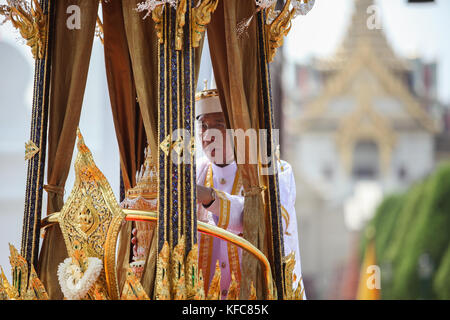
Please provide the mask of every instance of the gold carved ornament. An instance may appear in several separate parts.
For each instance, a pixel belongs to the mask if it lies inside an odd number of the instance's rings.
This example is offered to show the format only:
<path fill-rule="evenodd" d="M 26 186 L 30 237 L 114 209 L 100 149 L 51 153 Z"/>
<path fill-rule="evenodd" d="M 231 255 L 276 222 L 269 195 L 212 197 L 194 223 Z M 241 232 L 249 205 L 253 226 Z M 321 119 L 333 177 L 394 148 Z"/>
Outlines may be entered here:
<path fill-rule="evenodd" d="M 177 244 L 174 248 L 171 255 L 171 265 L 170 263 L 171 271 L 171 285 L 173 293 L 173 300 L 186 300 L 185 265 L 185 240 L 183 235 L 182 238 L 178 240 Z"/>
<path fill-rule="evenodd" d="M 86 258 L 93 257 L 98 258 L 104 261 L 104 272 L 95 283 L 89 294 L 90 299 L 120 299 L 116 270 L 116 245 L 121 225 L 125 217 L 129 221 L 157 221 L 158 214 L 155 212 L 121 209 L 116 200 L 107 180 L 95 165 L 91 154 L 84 142 L 80 132 L 78 130 L 78 153 L 75 163 L 76 180 L 72 192 L 60 213 L 55 213 L 42 220 L 42 228 L 47 227 L 53 223 L 59 222 L 69 254 L 82 264 L 86 262 Z M 183 236 L 172 251 L 166 241 L 158 256 L 155 293 L 156 299 L 201 299 L 220 297 L 219 286 L 215 285 L 220 275 L 220 268 L 206 295 L 204 291 L 202 273 L 198 268 L 198 245 L 194 246 L 185 258 L 185 241 Z M 264 266 L 264 272 L 269 299 L 275 297 L 270 265 L 265 255 L 250 243 L 244 239 L 223 229 L 198 221 L 198 231 L 222 239 L 240 247 L 254 255 Z M 127 282 L 121 297 L 144 299 L 148 298 L 141 293 L 134 295 L 130 292 L 137 288 L 140 292 L 140 286 L 132 274 L 127 274 Z M 236 298 L 240 295 L 234 288 L 238 285 L 232 280 L 229 292 L 229 298 Z"/>
<path fill-rule="evenodd" d="M 213 277 L 211 281 L 206 299 L 209 300 L 220 300 L 220 296 L 221 292 L 220 291 L 221 271 L 218 260 L 216 263 L 214 276 Z"/>
<path fill-rule="evenodd" d="M 185 20 L 187 5 L 187 0 L 179 0 L 176 12 L 176 21 L 175 26 L 176 24 L 175 35 L 175 49 L 178 50 L 182 50 L 183 42 L 183 28 L 185 24 Z"/>
<path fill-rule="evenodd" d="M 202 0 L 204 1 L 199 1 L 198 5 L 194 8 L 192 10 L 192 47 L 195 48 L 199 47 L 202 38 L 207 26 L 210 22 L 212 13 L 216 10 L 219 0 Z"/>
<path fill-rule="evenodd" d="M 163 19 L 164 5 L 158 5 L 152 12 L 152 19 L 154 22 L 157 35 L 160 44 L 164 43 L 163 34 Z"/>
<path fill-rule="evenodd" d="M 187 7 L 187 0 L 179 0 L 176 7 L 175 38 L 175 50 L 182 50 L 183 40 L 183 34 L 184 36 L 183 28 L 185 24 L 185 18 Z M 163 29 L 164 9 L 166 6 L 165 2 L 156 6 L 152 11 L 152 18 L 154 22 L 157 35 L 160 44 L 164 43 Z"/>
<path fill-rule="evenodd" d="M 227 300 L 239 300 L 240 290 L 240 286 L 236 279 L 235 274 L 233 273 L 231 273 L 231 283 L 228 292 L 227 296 Z"/>
<path fill-rule="evenodd" d="M 268 299 L 272 299 L 276 298 L 273 282 L 270 264 L 266 256 L 259 250 L 246 240 L 228 231 L 206 223 L 198 221 L 198 231 L 202 233 L 222 239 L 231 243 L 247 251 L 256 257 L 263 266 Z M 173 252 L 169 247 L 169 243 L 165 242 L 162 249 L 158 255 L 156 268 L 155 297 L 158 300 L 168 300 L 173 299 L 170 277 L 170 273 L 173 268 L 171 264 Z M 187 255 L 187 261 L 184 263 L 185 269 L 184 275 L 186 288 L 186 299 L 205 300 L 207 295 L 204 289 L 202 272 L 198 268 L 198 245 L 195 245 Z M 158 216 L 157 212 L 150 212 L 146 211 L 123 209 L 127 221 L 148 221 L 157 222 Z M 48 216 L 42 220 L 42 228 L 46 228 L 58 222 L 60 213 L 58 212 Z M 213 289 L 209 288 L 208 294 L 213 295 Z M 110 269 L 115 266 L 112 261 Z M 233 283 L 230 283 L 230 290 L 232 289 Z"/>
<path fill-rule="evenodd" d="M 178 156 L 182 157 L 184 153 L 183 154 L 184 149 L 187 149 L 189 154 L 194 154 L 195 150 L 195 137 L 191 137 L 190 141 L 185 141 L 183 135 L 178 136 L 178 137 L 174 142 L 173 139 L 174 138 L 170 133 L 160 144 L 160 148 L 164 153 L 167 157 L 173 149 L 178 155 Z"/>
<path fill-rule="evenodd" d="M 155 294 L 156 300 L 171 300 L 171 295 L 169 281 L 169 268 L 170 250 L 168 242 L 166 241 L 158 255 L 156 269 Z"/>
<path fill-rule="evenodd" d="M 150 300 L 148 296 L 142 286 L 142 285 L 137 277 L 130 267 L 127 271 L 126 275 L 126 279 L 124 287 L 122 291 L 120 300 Z"/>
<path fill-rule="evenodd" d="M 104 46 L 104 31 L 103 24 L 99 16 L 97 14 L 96 22 L 95 35 L 95 37 L 96 35 Z"/>
<path fill-rule="evenodd" d="M 270 5 L 269 1 L 261 1 L 257 1 L 262 6 L 259 8 L 265 8 L 267 4 L 266 14 L 267 12 L 265 32 L 266 42 L 266 53 L 268 62 L 272 62 L 276 54 L 276 50 L 283 44 L 284 38 L 290 31 L 292 19 L 293 19 L 298 15 L 305 15 L 314 7 L 315 0 L 286 0 L 286 1 L 281 11 L 275 10 L 277 1 L 273 1 L 273 5 Z M 291 3 L 292 5 L 292 9 L 290 9 Z"/>
<path fill-rule="evenodd" d="M 86 259 L 79 259 L 85 255 L 88 258 L 96 258 L 104 262 L 104 267 L 89 296 L 96 298 L 108 295 L 102 298 L 119 299 L 119 295 L 115 265 L 116 242 L 124 215 L 116 200 L 112 190 L 107 180 L 95 164 L 91 152 L 85 144 L 82 135 L 78 129 L 78 153 L 75 163 L 75 183 L 71 193 L 58 216 L 58 220 L 69 255 L 75 263 L 81 263 Z"/>
<path fill-rule="evenodd" d="M 10 262 L 12 270 L 12 278 L 13 282 L 12 285 L 9 283 L 2 269 L 0 275 L 0 300 L 48 300 L 49 298 L 47 293 L 42 283 L 38 277 L 33 265 L 29 268 L 26 260 L 20 255 L 15 247 L 10 244 L 9 246 L 10 250 Z"/>
<path fill-rule="evenodd" d="M 284 300 L 303 300 L 303 296 L 304 290 L 302 283 L 302 278 L 299 279 L 297 283 L 297 287 L 294 291 L 294 283 L 297 277 L 294 273 L 295 263 L 295 254 L 293 251 L 292 253 L 285 257 L 284 256 L 285 279 L 285 287 Z"/>
<path fill-rule="evenodd" d="M 267 10 L 267 17 L 268 21 L 273 20 L 265 26 L 266 30 L 266 50 L 267 58 L 268 62 L 272 62 L 275 57 L 277 49 L 282 45 L 284 41 L 284 37 L 289 33 L 291 26 L 291 21 L 295 14 L 295 9 L 290 10 L 290 6 L 291 0 L 287 0 L 285 3 L 283 8 L 280 13 L 276 16 L 277 12 L 275 10 L 276 2 L 269 8 Z"/>
<path fill-rule="evenodd" d="M 192 26 L 191 30 L 192 36 L 192 47 L 194 48 L 198 47 L 202 38 L 207 25 L 210 21 L 212 12 L 214 12 L 217 7 L 219 0 L 199 0 L 194 8 L 192 8 Z M 152 19 L 155 24 L 156 33 L 160 44 L 163 44 L 165 40 L 163 32 L 164 28 L 163 24 L 164 16 L 164 10 L 167 6 L 169 8 L 168 4 L 162 1 L 161 3 L 152 2 L 153 4 L 147 3 L 149 4 L 144 3 L 138 7 L 138 11 L 143 11 L 147 10 L 151 12 Z M 176 10 L 175 33 L 175 49 L 179 51 L 183 46 L 184 30 L 187 8 L 187 0 L 179 0 L 176 5 Z"/>
<path fill-rule="evenodd" d="M 25 160 L 29 160 L 33 158 L 40 150 L 33 141 L 29 140 L 29 141 L 25 143 Z"/>
<path fill-rule="evenodd" d="M 10 20 L 14 28 L 18 29 L 21 35 L 31 49 L 34 59 L 43 59 L 45 55 L 46 44 L 47 40 L 47 25 L 48 27 L 47 17 L 43 12 L 38 0 L 32 0 L 30 5 L 23 0 L 19 1 L 15 1 L 7 0 L 8 5 L 3 5 L 0 9 L 0 14 L 5 16 L 6 20 Z"/>

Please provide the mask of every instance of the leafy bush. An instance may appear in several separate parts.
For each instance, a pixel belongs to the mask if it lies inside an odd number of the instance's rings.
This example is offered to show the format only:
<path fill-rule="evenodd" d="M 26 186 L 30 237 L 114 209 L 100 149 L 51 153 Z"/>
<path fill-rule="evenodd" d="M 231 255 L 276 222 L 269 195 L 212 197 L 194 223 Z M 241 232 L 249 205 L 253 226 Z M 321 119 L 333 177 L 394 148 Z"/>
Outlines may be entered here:
<path fill-rule="evenodd" d="M 450 299 L 450 163 L 441 166 L 430 176 L 410 188 L 406 193 L 387 197 L 378 208 L 375 216 L 367 228 L 375 228 L 375 244 L 378 264 L 381 268 L 382 284 L 381 294 L 383 299 Z M 361 257 L 362 257 L 368 240 L 366 235 L 362 240 Z M 427 276 L 427 264 L 432 266 Z"/>

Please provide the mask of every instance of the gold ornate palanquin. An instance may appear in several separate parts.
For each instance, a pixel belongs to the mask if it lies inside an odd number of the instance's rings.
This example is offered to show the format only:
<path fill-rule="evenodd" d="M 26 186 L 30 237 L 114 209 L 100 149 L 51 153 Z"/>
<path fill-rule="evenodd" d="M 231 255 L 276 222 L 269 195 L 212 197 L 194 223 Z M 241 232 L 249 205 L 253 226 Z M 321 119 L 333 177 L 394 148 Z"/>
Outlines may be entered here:
<path fill-rule="evenodd" d="M 155 212 L 158 210 L 158 192 L 159 184 L 158 179 L 157 164 L 152 155 L 150 145 L 145 149 L 145 160 L 140 170 L 136 176 L 136 187 L 127 190 L 125 199 L 121 202 L 121 207 L 125 209 L 131 209 Z M 133 237 L 132 241 L 134 246 L 132 261 L 130 265 L 137 278 L 140 280 L 143 274 L 146 261 L 153 241 L 156 241 L 155 232 L 155 225 L 145 221 L 134 221 Z M 129 238 L 126 237 L 125 242 Z"/>
<path fill-rule="evenodd" d="M 89 150 L 78 131 L 78 154 L 75 165 L 76 182 L 69 198 L 61 210 L 42 221 L 42 229 L 57 222 L 62 230 L 67 251 L 75 264 L 83 265 L 89 257 L 102 261 L 102 271 L 87 296 L 92 299 L 147 299 L 134 272 L 128 271 L 125 288 L 120 294 L 116 266 L 116 246 L 122 224 L 126 221 L 153 222 L 158 220 L 157 209 L 141 211 L 130 209 L 123 210 L 117 202 L 107 180 L 96 166 Z M 168 11 L 168 1 L 163 1 L 151 11 L 151 16 L 161 45 L 157 54 L 164 54 L 158 65 L 159 81 L 168 91 L 159 92 L 161 101 L 169 97 L 176 90 L 180 90 L 179 97 L 189 93 L 193 101 L 194 68 L 193 49 L 199 47 L 207 26 L 211 21 L 212 15 L 218 6 L 220 0 L 202 0 L 196 1 L 178 0 L 174 10 Z M 220 269 L 216 270 L 209 292 L 205 293 L 197 263 L 198 248 L 194 236 L 189 241 L 190 251 L 186 252 L 184 239 L 177 237 L 178 245 L 165 243 L 158 255 L 156 283 L 156 299 L 210 299 L 219 297 Z M 19 31 L 30 47 L 36 60 L 45 60 L 40 71 L 37 67 L 37 79 L 47 78 L 46 72 L 55 72 L 56 66 L 49 61 L 51 50 L 46 50 L 51 26 L 52 14 L 47 14 L 48 6 L 40 7 L 38 0 L 32 0 L 30 7 L 20 5 L 26 1 L 7 1 L 8 6 L 0 6 L 0 15 L 6 16 Z M 291 21 L 299 11 L 297 7 L 315 0 L 287 0 L 281 12 L 276 10 L 274 5 L 264 7 L 265 15 L 260 15 L 263 25 L 259 44 L 267 53 L 263 61 L 269 62 L 274 58 L 276 50 L 281 45 L 291 26 Z M 198 222 L 196 231 L 220 238 L 234 244 L 255 256 L 263 265 L 267 299 L 275 298 L 276 294 L 273 285 L 271 267 L 266 256 L 248 241 L 222 229 Z M 41 98 L 35 99 L 34 108 L 39 115 L 45 115 L 49 107 L 47 102 L 43 109 L 42 101 L 52 100 L 58 90 L 51 90 L 49 94 L 47 81 L 36 81 L 35 88 Z M 164 133 L 157 142 L 167 158 L 170 150 L 174 149 L 181 156 L 182 137 L 172 143 L 170 134 Z M 159 107 L 170 115 L 180 111 L 184 107 L 192 107 L 185 111 L 184 117 L 192 116 L 193 103 L 168 105 L 166 100 Z M 31 160 L 45 148 L 46 135 L 39 144 L 31 142 L 26 145 L 26 159 Z M 248 199 L 253 198 L 255 206 L 247 205 L 247 212 L 253 213 L 259 201 L 253 193 L 260 193 L 262 188 L 256 186 L 245 193 Z M 171 55 L 178 58 L 176 66 L 181 69 L 189 64 L 188 73 L 168 69 Z M 292 283 L 292 260 L 284 262 L 286 266 L 284 276 L 288 285 Z M 239 298 L 238 286 L 233 278 L 228 295 L 229 300 Z M 29 245 L 39 243 L 38 234 L 33 229 L 32 240 L 21 250 L 26 253 Z M 195 199 L 193 172 L 184 171 L 192 181 L 189 199 Z M 102 41 L 107 40 L 101 22 L 97 16 L 98 33 Z M 40 220 L 40 204 L 37 200 L 38 217 L 26 212 L 27 221 Z M 39 180 L 28 179 L 35 190 L 41 190 L 42 173 Z M 194 137 L 190 136 L 190 149 L 192 157 L 195 149 Z M 33 125 L 32 130 L 46 132 L 46 125 L 40 126 Z M 257 6 L 277 2 L 272 0 L 256 1 Z M 256 298 L 256 290 L 252 283 L 250 299 Z M 26 265 L 26 259 L 17 258 L 21 269 Z M 279 293 L 287 297 L 296 295 L 287 290 Z M 174 21 L 174 31 L 169 30 L 167 21 Z M 146 193 L 138 187 L 130 191 L 129 196 L 133 196 L 134 191 Z M 78 105 L 81 109 L 81 102 L 68 101 L 67 105 Z M 175 49 L 169 48 L 169 41 L 174 40 Z M 193 208 L 189 219 L 197 219 Z M 77 84 L 72 83 L 64 89 L 75 88 Z M 170 175 L 159 180 L 165 182 L 171 179 Z M 169 86 L 174 84 L 179 85 L 174 90 Z M 278 259 L 274 265 L 279 266 L 282 262 Z M 77 39 L 70 43 L 75 44 L 83 39 Z M 65 65 L 72 65 L 70 58 Z M 51 123 L 50 128 L 60 126 Z M 164 123 L 159 129 L 167 129 Z M 72 64 L 82 67 L 87 67 L 81 64 Z M 165 82 L 160 82 L 163 74 Z M 186 77 L 178 79 L 178 74 Z M 263 10 L 262 6 L 254 12 Z M 263 107 L 270 111 L 269 105 Z M 186 89 L 187 81 L 191 85 Z M 56 110 L 56 103 L 51 110 Z M 78 85 L 83 86 L 81 79 Z M 0 292 L 1 297 L 6 289 Z M 259 295 L 260 285 L 257 285 Z"/>

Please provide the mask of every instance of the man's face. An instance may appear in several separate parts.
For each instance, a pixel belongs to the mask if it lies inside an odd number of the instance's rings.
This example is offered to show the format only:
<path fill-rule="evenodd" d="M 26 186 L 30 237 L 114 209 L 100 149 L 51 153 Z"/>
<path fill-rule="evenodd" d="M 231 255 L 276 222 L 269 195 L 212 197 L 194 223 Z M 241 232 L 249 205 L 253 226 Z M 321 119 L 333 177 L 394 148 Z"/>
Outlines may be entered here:
<path fill-rule="evenodd" d="M 216 113 L 213 113 L 201 115 L 198 119 L 200 127 L 200 136 L 203 150 L 210 161 L 219 164 L 225 164 L 229 163 L 233 156 L 232 155 L 233 150 L 229 145 L 229 139 L 226 139 L 226 124 L 224 114 L 220 112 Z"/>

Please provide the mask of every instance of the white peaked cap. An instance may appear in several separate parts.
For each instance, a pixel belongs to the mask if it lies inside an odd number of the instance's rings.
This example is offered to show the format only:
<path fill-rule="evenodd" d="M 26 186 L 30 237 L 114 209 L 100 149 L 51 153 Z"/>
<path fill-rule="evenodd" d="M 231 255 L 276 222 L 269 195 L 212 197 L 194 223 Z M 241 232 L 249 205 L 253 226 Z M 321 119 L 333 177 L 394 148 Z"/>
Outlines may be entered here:
<path fill-rule="evenodd" d="M 217 89 L 207 89 L 207 83 L 205 80 L 205 89 L 202 91 L 196 94 L 195 115 L 197 119 L 200 115 L 214 113 L 223 112 L 222 109 Z"/>

